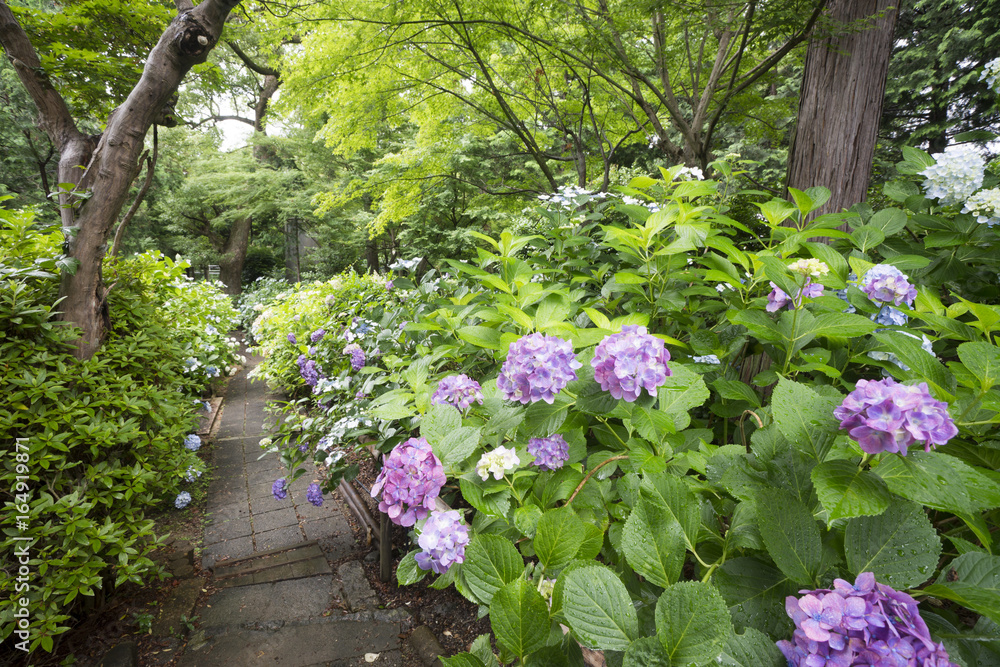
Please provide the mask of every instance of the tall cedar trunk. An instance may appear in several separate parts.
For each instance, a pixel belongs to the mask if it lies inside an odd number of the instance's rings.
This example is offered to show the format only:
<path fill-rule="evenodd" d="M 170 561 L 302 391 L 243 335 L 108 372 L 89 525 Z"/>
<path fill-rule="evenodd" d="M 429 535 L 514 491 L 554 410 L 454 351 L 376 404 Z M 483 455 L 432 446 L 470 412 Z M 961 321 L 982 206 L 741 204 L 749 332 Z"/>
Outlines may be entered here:
<path fill-rule="evenodd" d="M 237 295 L 241 293 L 242 275 L 250 239 L 252 224 L 252 219 L 249 215 L 236 220 L 232 226 L 220 259 L 220 279 L 225 286 L 225 291 L 229 294 Z"/>
<path fill-rule="evenodd" d="M 63 208 L 63 225 L 70 237 L 68 254 L 80 262 L 75 275 L 63 274 L 60 291 L 63 320 L 81 328 L 81 335 L 76 344 L 78 358 L 90 358 L 99 349 L 108 324 L 107 294 L 102 277 L 102 264 L 109 236 L 124 205 L 131 184 L 139 170 L 139 158 L 147 131 L 158 118 L 190 68 L 205 61 L 218 40 L 227 17 L 240 0 L 205 0 L 195 8 L 191 0 L 175 0 L 179 15 L 172 21 L 148 56 L 142 76 L 124 103 L 110 114 L 105 131 L 97 144 L 79 131 L 66 105 L 49 80 L 30 41 L 5 2 L 0 0 L 0 43 L 39 111 L 40 123 L 60 152 L 59 181 L 76 183 L 84 198 L 65 196 L 60 201 L 80 206 Z M 87 165 L 84 171 L 76 165 Z"/>
<path fill-rule="evenodd" d="M 845 24 L 882 14 L 868 29 L 856 31 L 811 44 L 806 56 L 796 129 L 790 152 L 787 186 L 802 190 L 814 186 L 824 186 L 831 190 L 831 198 L 816 214 L 838 212 L 865 200 L 869 181 L 884 94 L 898 4 L 898 0 L 833 0 L 829 10 L 831 19 Z"/>

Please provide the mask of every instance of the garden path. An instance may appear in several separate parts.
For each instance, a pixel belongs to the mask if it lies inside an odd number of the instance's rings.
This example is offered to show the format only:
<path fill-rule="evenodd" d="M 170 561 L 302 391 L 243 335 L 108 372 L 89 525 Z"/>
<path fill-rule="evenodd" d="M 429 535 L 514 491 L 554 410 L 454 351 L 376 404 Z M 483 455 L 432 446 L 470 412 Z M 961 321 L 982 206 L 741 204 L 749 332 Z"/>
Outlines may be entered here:
<path fill-rule="evenodd" d="M 212 571 L 208 597 L 201 600 L 195 611 L 197 626 L 177 664 L 181 667 L 280 665 L 284 667 L 352 667 L 356 665 L 403 666 L 399 636 L 410 628 L 410 617 L 404 610 L 378 610 L 379 601 L 365 578 L 360 561 L 367 550 L 357 544 L 340 500 L 327 496 L 321 508 L 306 501 L 306 489 L 312 478 L 306 475 L 291 485 L 285 500 L 274 499 L 271 489 L 274 480 L 287 475 L 273 454 L 260 459 L 259 439 L 266 436 L 273 419 L 263 411 L 269 394 L 264 382 L 246 378 L 261 359 L 251 357 L 243 370 L 228 383 L 219 429 L 213 438 L 215 477 L 208 490 L 209 523 L 205 527 L 201 567 Z"/>

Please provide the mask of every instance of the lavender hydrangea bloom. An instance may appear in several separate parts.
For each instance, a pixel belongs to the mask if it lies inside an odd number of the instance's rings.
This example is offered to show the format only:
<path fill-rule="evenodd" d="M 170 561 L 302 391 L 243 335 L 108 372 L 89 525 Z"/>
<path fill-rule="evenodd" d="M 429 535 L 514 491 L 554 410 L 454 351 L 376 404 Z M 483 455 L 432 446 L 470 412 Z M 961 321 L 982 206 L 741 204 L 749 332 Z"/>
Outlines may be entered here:
<path fill-rule="evenodd" d="M 197 451 L 200 447 L 202 443 L 200 437 L 196 434 L 190 434 L 185 437 L 184 444 L 185 448 L 190 451 Z"/>
<path fill-rule="evenodd" d="M 776 643 L 791 667 L 916 667 L 953 667 L 942 644 L 934 643 L 913 598 L 876 581 L 872 572 L 861 573 L 853 585 L 841 579 L 835 579 L 834 588 L 802 592 L 804 597 L 788 596 L 785 609 L 796 625 L 792 641 L 782 640 Z"/>
<path fill-rule="evenodd" d="M 353 370 L 357 371 L 364 367 L 366 359 L 365 351 L 358 345 L 353 343 L 346 345 L 343 353 L 351 355 L 351 365 Z"/>
<path fill-rule="evenodd" d="M 667 365 L 670 356 L 662 340 L 648 334 L 646 327 L 638 325 L 625 325 L 620 333 L 607 336 L 597 346 L 591 363 L 595 370 L 595 380 L 616 399 L 624 398 L 628 403 L 638 400 L 643 388 L 655 396 L 656 388 L 664 384 L 671 371 Z"/>
<path fill-rule="evenodd" d="M 186 471 L 185 476 L 185 481 L 192 482 L 201 477 L 202 471 L 194 466 L 189 466 Z"/>
<path fill-rule="evenodd" d="M 293 344 L 297 344 L 297 338 L 295 334 L 290 332 L 287 336 L 287 340 L 291 343 Z"/>
<path fill-rule="evenodd" d="M 385 282 L 385 288 L 388 290 L 392 290 L 394 286 L 394 282 L 390 279 Z"/>
<path fill-rule="evenodd" d="M 433 453 L 431 446 L 424 438 L 411 438 L 395 447 L 385 459 L 383 467 L 371 489 L 371 497 L 377 497 L 381 491 L 379 510 L 386 513 L 392 522 L 402 526 L 412 526 L 418 520 L 425 518 L 434 506 L 434 502 L 446 480 L 442 463 Z"/>
<path fill-rule="evenodd" d="M 276 500 L 284 500 L 287 496 L 286 482 L 285 478 L 279 478 L 272 484 L 272 494 Z"/>
<path fill-rule="evenodd" d="M 917 294 L 915 287 L 909 283 L 907 276 L 894 266 L 887 264 L 880 264 L 869 270 L 862 279 L 861 288 L 871 300 L 885 304 L 891 303 L 898 306 L 904 303 L 912 306 Z"/>
<path fill-rule="evenodd" d="M 176 496 L 174 504 L 177 509 L 182 509 L 190 503 L 192 499 L 190 493 L 186 491 L 183 491 Z"/>
<path fill-rule="evenodd" d="M 559 338 L 534 332 L 510 344 L 508 356 L 501 369 L 497 384 L 505 399 L 518 401 L 525 404 L 542 400 L 551 405 L 555 397 L 569 382 L 578 379 L 575 370 L 583 366 L 576 359 L 570 342 Z"/>
<path fill-rule="evenodd" d="M 453 405 L 461 411 L 468 409 L 474 401 L 482 405 L 484 399 L 479 383 L 473 380 L 464 374 L 447 376 L 441 380 L 431 400 L 432 404 L 442 404 Z"/>
<path fill-rule="evenodd" d="M 318 483 L 313 483 L 308 486 L 306 496 L 307 500 L 312 504 L 316 506 L 322 506 L 323 502 L 323 496 Z"/>
<path fill-rule="evenodd" d="M 433 512 L 425 524 L 418 539 L 418 544 L 423 550 L 414 557 L 418 566 L 425 571 L 429 569 L 438 574 L 444 574 L 452 564 L 464 562 L 465 548 L 469 542 L 468 528 L 461 522 L 461 515 L 457 510 L 441 512 Z"/>
<path fill-rule="evenodd" d="M 325 329 L 321 328 L 312 333 L 310 336 L 311 343 L 316 343 L 320 341 L 324 337 L 326 333 Z"/>
<path fill-rule="evenodd" d="M 801 307 L 803 298 L 816 298 L 822 296 L 824 289 L 821 284 L 811 282 L 811 277 L 807 277 L 805 285 L 797 292 L 795 298 L 792 298 L 773 282 L 769 282 L 772 290 L 768 297 L 768 302 L 765 308 L 766 312 L 774 312 L 786 306 L 790 309 L 795 309 Z"/>
<path fill-rule="evenodd" d="M 562 435 L 554 434 L 545 438 L 533 438 L 529 440 L 527 448 L 528 453 L 535 457 L 534 465 L 543 471 L 553 471 L 562 467 L 569 458 L 568 444 Z"/>
<path fill-rule="evenodd" d="M 878 381 L 859 380 L 855 388 L 834 411 L 834 416 L 841 421 L 840 428 L 848 431 L 864 451 L 871 454 L 887 451 L 905 456 L 910 445 L 919 442 L 924 442 L 925 451 L 930 451 L 931 446 L 942 445 L 957 434 L 958 430 L 947 410 L 947 404 L 934 399 L 930 394 L 926 383 L 910 386 L 898 384 L 891 378 Z"/>
<path fill-rule="evenodd" d="M 300 375 L 310 387 L 315 387 L 319 379 L 320 375 L 315 361 L 307 358 L 306 355 L 299 355 L 297 362 L 299 369 Z"/>

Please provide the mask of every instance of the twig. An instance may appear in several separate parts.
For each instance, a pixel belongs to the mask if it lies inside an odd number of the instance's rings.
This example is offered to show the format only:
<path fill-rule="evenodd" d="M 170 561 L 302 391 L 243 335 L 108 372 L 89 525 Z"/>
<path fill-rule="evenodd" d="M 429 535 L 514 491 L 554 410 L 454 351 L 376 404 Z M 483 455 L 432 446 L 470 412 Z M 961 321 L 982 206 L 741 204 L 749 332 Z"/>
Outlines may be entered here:
<path fill-rule="evenodd" d="M 619 460 L 628 459 L 630 455 L 617 455 L 603 461 L 597 465 L 590 471 L 587 474 L 579 484 L 566 502 L 566 506 L 572 502 L 589 479 L 601 468 L 607 464 Z"/>

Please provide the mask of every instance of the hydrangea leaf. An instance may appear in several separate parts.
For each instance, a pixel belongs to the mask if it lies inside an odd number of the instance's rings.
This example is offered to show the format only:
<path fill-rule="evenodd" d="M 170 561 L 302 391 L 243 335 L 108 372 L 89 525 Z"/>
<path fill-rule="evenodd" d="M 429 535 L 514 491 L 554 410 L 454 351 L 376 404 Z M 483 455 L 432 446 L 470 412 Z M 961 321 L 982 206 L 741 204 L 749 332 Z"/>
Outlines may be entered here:
<path fill-rule="evenodd" d="M 841 459 L 827 461 L 813 468 L 811 477 L 820 501 L 828 515 L 828 523 L 838 519 L 881 514 L 889 505 L 891 496 L 884 481 L 872 472 L 860 468 L 851 461 Z"/>
<path fill-rule="evenodd" d="M 439 659 L 444 667 L 485 667 L 484 663 L 475 655 L 468 653 L 462 653 L 449 657 L 440 657 Z"/>
<path fill-rule="evenodd" d="M 958 355 L 965 367 L 980 380 L 983 389 L 988 389 L 1000 383 L 1000 348 L 986 343 L 970 343 L 958 345 Z"/>
<path fill-rule="evenodd" d="M 731 616 L 737 631 L 751 626 L 772 636 L 780 637 L 791 634 L 793 625 L 783 609 L 786 596 L 796 594 L 798 588 L 781 572 L 771 565 L 747 556 L 728 560 L 716 571 L 713 580 L 729 606 Z"/>
<path fill-rule="evenodd" d="M 510 489 L 504 489 L 494 493 L 487 494 L 481 486 L 474 481 L 462 478 L 459 482 L 461 492 L 464 499 L 478 511 L 488 515 L 497 516 L 505 516 L 510 508 Z"/>
<path fill-rule="evenodd" d="M 786 667 L 787 662 L 774 642 L 770 637 L 754 628 L 747 628 L 742 635 L 730 634 L 726 641 L 724 649 L 717 663 L 722 667 Z"/>
<path fill-rule="evenodd" d="M 642 499 L 633 509 L 624 527 L 621 545 L 629 565 L 638 573 L 657 586 L 665 588 L 678 581 L 686 556 L 685 535 L 681 526 L 666 507 Z"/>
<path fill-rule="evenodd" d="M 964 481 L 952 462 L 957 460 L 940 453 L 915 451 L 905 457 L 897 456 L 885 456 L 877 467 L 873 468 L 874 472 L 885 481 L 890 491 L 900 496 L 935 509 L 959 513 L 971 513 L 970 497 Z"/>
<path fill-rule="evenodd" d="M 701 406 L 710 396 L 710 392 L 701 375 L 680 364 L 670 363 L 672 375 L 666 378 L 664 385 L 658 388 L 659 410 L 673 415 L 676 430 L 680 431 L 686 428 L 690 423 L 689 411 L 693 408 Z"/>
<path fill-rule="evenodd" d="M 760 310 L 731 311 L 727 316 L 732 323 L 744 326 L 757 338 L 762 341 L 780 343 L 785 340 L 776 323 L 764 312 Z"/>
<path fill-rule="evenodd" d="M 446 467 L 452 467 L 460 463 L 470 456 L 479 446 L 481 429 L 477 427 L 459 427 L 448 433 L 437 443 L 431 442 L 434 452 Z"/>
<path fill-rule="evenodd" d="M 673 664 L 659 641 L 655 636 L 641 638 L 631 644 L 625 653 L 622 662 L 622 667 L 672 667 Z"/>
<path fill-rule="evenodd" d="M 642 437 L 653 442 L 661 442 L 664 436 L 676 432 L 675 422 L 672 415 L 661 410 L 652 410 L 633 403 L 630 422 Z"/>
<path fill-rule="evenodd" d="M 570 399 L 560 393 L 554 396 L 552 404 L 542 401 L 534 402 L 527 407 L 526 418 L 521 425 L 520 432 L 523 437 L 528 438 L 541 436 L 546 437 L 556 432 L 567 418 Z"/>
<path fill-rule="evenodd" d="M 774 419 L 782 434 L 797 448 L 818 462 L 823 462 L 837 434 L 839 423 L 833 416 L 833 410 L 839 402 L 828 397 L 821 396 L 807 386 L 782 378 L 773 393 L 772 408 Z"/>
<path fill-rule="evenodd" d="M 465 551 L 465 560 L 462 567 L 463 578 L 473 594 L 485 604 L 490 604 L 496 592 L 505 585 L 519 578 L 524 568 L 524 562 L 517 550 L 509 540 L 497 535 L 480 534 L 473 537 Z"/>
<path fill-rule="evenodd" d="M 470 647 L 470 653 L 479 658 L 485 667 L 500 667 L 492 648 L 490 641 L 491 635 L 487 633 L 478 636 L 473 642 Z"/>
<path fill-rule="evenodd" d="M 941 550 L 941 542 L 921 506 L 897 499 L 880 516 L 855 518 L 848 523 L 845 534 L 845 553 L 848 570 L 855 576 L 863 572 L 873 572 L 877 580 L 898 589 L 915 586 L 927 580 L 934 572 Z"/>
<path fill-rule="evenodd" d="M 592 565 L 570 570 L 560 576 L 560 580 L 565 579 L 562 595 L 562 612 L 577 638 L 587 646 L 603 650 L 626 650 L 638 631 L 638 619 L 631 599 L 623 583 L 610 569 L 601 565 Z"/>
<path fill-rule="evenodd" d="M 434 447 L 439 446 L 446 436 L 462 426 L 461 414 L 454 406 L 445 404 L 433 404 L 424 416 L 420 426 L 421 436 L 427 440 Z"/>
<path fill-rule="evenodd" d="M 911 377 L 925 382 L 938 393 L 938 397 L 949 401 L 955 390 L 956 380 L 952 374 L 934 355 L 921 348 L 921 341 L 913 338 L 903 332 L 887 330 L 875 333 L 874 336 L 886 350 L 896 355 L 906 365 L 910 367 L 909 371 L 900 371 L 904 377 Z"/>
<path fill-rule="evenodd" d="M 530 538 L 534 537 L 536 532 L 538 523 L 542 516 L 542 511 L 537 505 L 529 504 L 517 509 L 514 514 L 514 524 L 521 533 Z"/>
<path fill-rule="evenodd" d="M 419 568 L 414 557 L 420 551 L 416 550 L 412 550 L 403 557 L 397 567 L 396 575 L 399 585 L 404 586 L 411 585 L 421 580 L 427 573 L 427 572 Z"/>
<path fill-rule="evenodd" d="M 489 327 L 481 326 L 467 326 L 461 328 L 456 332 L 459 338 L 477 347 L 496 350 L 501 350 L 505 349 L 501 340 L 501 333 L 497 330 Z"/>
<path fill-rule="evenodd" d="M 879 245 L 885 240 L 886 236 L 884 232 L 875 225 L 867 224 L 855 228 L 851 233 L 851 238 L 854 242 L 856 247 L 864 253 Z"/>
<path fill-rule="evenodd" d="M 655 616 L 657 636 L 672 664 L 681 665 L 714 663 L 722 652 L 727 637 L 733 633 L 732 625 L 726 603 L 717 589 L 709 583 L 685 581 L 673 585 L 666 589 L 657 602 Z"/>
<path fill-rule="evenodd" d="M 533 545 L 540 562 L 544 565 L 547 572 L 558 571 L 567 565 L 576 555 L 586 536 L 583 522 L 569 506 L 545 512 L 538 522 Z"/>
<path fill-rule="evenodd" d="M 584 539 L 577 552 L 577 558 L 584 560 L 592 560 L 596 558 L 600 552 L 603 546 L 604 536 L 604 530 L 599 526 L 592 523 L 584 523 Z"/>
<path fill-rule="evenodd" d="M 761 536 L 770 555 L 779 569 L 791 579 L 802 586 L 814 584 L 822 563 L 822 547 L 819 526 L 806 506 L 784 489 L 773 488 L 760 491 L 756 494 L 757 517 Z"/>
<path fill-rule="evenodd" d="M 665 473 L 644 474 L 641 486 L 641 493 L 643 498 L 651 501 L 667 511 L 668 515 L 679 524 L 683 531 L 686 548 L 693 551 L 697 542 L 701 521 L 701 513 L 698 498 L 685 483 L 673 475 Z"/>
<path fill-rule="evenodd" d="M 940 598 L 952 600 L 1000 624 L 1000 557 L 981 553 L 968 553 L 959 557 L 942 573 L 937 582 L 923 589 L 925 593 Z M 957 576 L 956 582 L 948 580 Z"/>
<path fill-rule="evenodd" d="M 499 589 L 493 597 L 490 607 L 491 626 L 499 644 L 521 658 L 530 653 L 543 647 L 549 634 L 548 608 L 540 593 L 526 579 L 518 578 Z"/>

